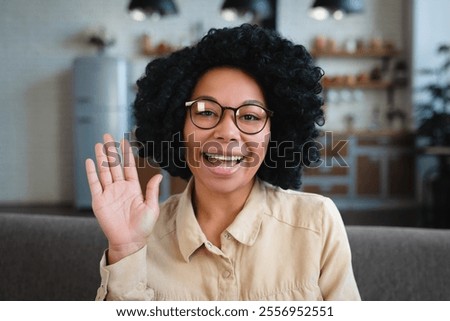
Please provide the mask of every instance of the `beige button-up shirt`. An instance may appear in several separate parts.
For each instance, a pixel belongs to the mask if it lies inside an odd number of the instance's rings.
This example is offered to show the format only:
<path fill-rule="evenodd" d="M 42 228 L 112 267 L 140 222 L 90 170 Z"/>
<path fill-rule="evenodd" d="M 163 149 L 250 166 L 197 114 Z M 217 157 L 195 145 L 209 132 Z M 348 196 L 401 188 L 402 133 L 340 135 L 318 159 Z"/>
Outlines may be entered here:
<path fill-rule="evenodd" d="M 319 195 L 280 189 L 257 179 L 245 205 L 234 221 L 221 235 L 221 249 L 214 246 L 205 236 L 196 219 L 191 202 L 192 180 L 183 193 L 173 196 L 161 205 L 160 217 L 145 247 L 133 254 L 112 265 L 106 265 L 105 254 L 99 264 L 102 282 L 97 294 L 97 300 L 308 300 L 361 300 L 352 270 L 350 248 L 341 216 L 331 200 Z"/>

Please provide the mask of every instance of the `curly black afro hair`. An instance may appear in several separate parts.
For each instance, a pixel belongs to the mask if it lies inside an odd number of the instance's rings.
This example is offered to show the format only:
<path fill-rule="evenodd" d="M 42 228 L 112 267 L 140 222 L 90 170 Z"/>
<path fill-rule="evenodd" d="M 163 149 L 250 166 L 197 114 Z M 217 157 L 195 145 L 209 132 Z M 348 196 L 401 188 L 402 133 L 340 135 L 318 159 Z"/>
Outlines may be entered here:
<path fill-rule="evenodd" d="M 144 75 L 137 81 L 138 91 L 133 107 L 136 124 L 136 138 L 143 147 L 140 151 L 140 157 L 149 157 L 172 175 L 188 179 L 192 176 L 184 157 L 185 151 L 182 134 L 186 113 L 184 105 L 191 97 L 191 93 L 200 77 L 207 71 L 215 67 L 226 66 L 239 68 L 253 77 L 259 84 L 263 90 L 268 108 L 274 112 L 271 122 L 271 138 L 265 159 L 257 173 L 258 178 L 284 189 L 299 189 L 301 184 L 302 167 L 319 160 L 319 152 L 314 139 L 320 134 L 316 125 L 323 125 L 324 120 L 323 116 L 320 79 L 323 75 L 322 69 L 314 65 L 312 58 L 303 45 L 297 45 L 282 37 L 275 31 L 248 24 L 233 28 L 211 29 L 196 46 L 184 48 L 165 57 L 155 59 L 148 64 Z"/>

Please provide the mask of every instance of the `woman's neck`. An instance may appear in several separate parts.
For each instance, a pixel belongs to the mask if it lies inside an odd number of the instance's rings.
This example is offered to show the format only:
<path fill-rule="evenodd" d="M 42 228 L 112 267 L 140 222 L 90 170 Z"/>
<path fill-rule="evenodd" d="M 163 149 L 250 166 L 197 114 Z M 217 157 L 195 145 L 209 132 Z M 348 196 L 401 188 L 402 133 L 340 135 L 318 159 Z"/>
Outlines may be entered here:
<path fill-rule="evenodd" d="M 238 190 L 226 194 L 213 191 L 210 190 L 201 184 L 194 183 L 194 188 L 192 194 L 192 200 L 197 220 L 202 230 L 210 242 L 220 248 L 221 245 L 220 238 L 221 233 L 231 224 L 242 209 L 252 189 L 254 181 L 252 183 Z"/>

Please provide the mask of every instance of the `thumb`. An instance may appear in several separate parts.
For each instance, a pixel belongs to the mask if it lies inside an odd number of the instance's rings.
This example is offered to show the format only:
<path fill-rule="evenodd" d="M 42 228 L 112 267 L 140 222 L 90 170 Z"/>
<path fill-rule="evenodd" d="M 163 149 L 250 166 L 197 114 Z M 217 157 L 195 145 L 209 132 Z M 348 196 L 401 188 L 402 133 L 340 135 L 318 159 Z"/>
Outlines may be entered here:
<path fill-rule="evenodd" d="M 161 174 L 157 174 L 151 178 L 147 184 L 146 189 L 145 201 L 147 205 L 153 208 L 157 208 L 159 205 L 159 187 L 163 177 Z"/>

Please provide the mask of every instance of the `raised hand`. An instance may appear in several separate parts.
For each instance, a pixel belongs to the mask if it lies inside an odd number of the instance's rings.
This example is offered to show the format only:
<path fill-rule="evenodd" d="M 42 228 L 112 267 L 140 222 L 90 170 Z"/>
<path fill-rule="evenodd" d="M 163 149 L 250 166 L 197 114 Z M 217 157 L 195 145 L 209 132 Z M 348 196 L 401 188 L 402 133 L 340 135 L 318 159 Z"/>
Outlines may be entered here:
<path fill-rule="evenodd" d="M 130 144 L 125 140 L 121 141 L 122 158 L 127 161 L 124 165 L 119 159 L 117 147 L 111 135 L 105 134 L 103 144 L 99 143 L 95 145 L 95 151 L 98 173 L 93 159 L 86 159 L 86 171 L 92 197 L 92 208 L 99 223 L 109 242 L 108 255 L 108 263 L 112 264 L 142 248 L 146 243 L 147 238 L 151 232 L 159 214 L 159 206 L 158 201 L 159 185 L 163 177 L 159 174 L 151 178 L 147 185 L 145 199 L 142 194 L 134 158 Z"/>

